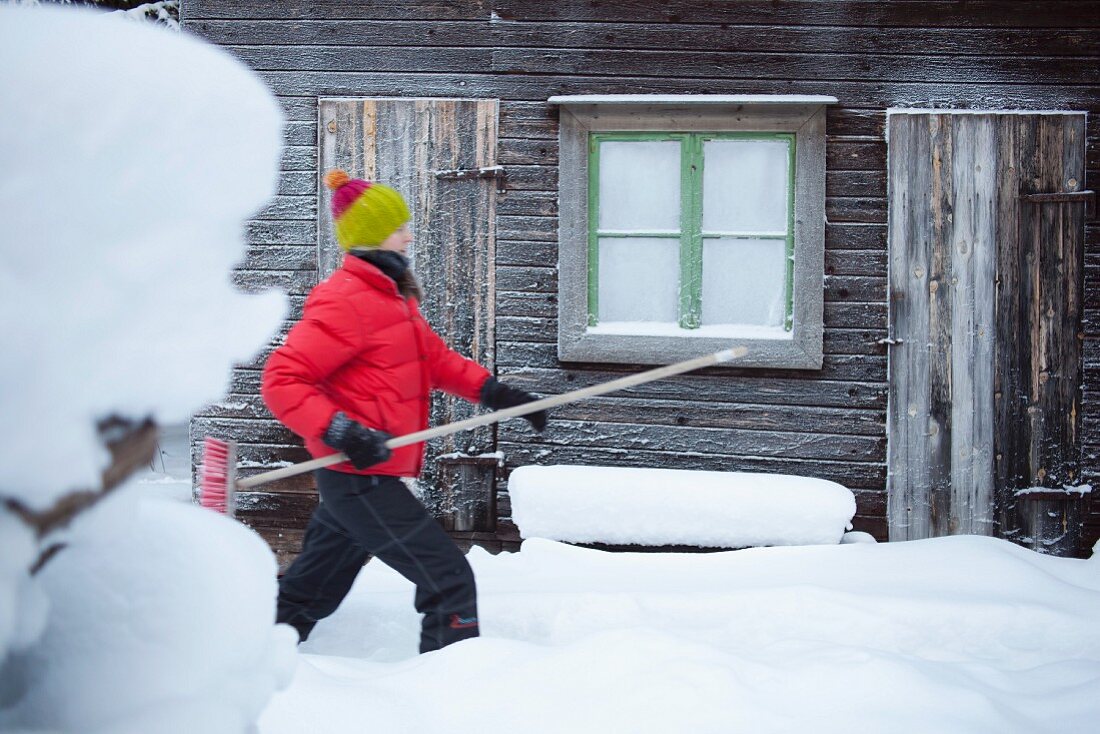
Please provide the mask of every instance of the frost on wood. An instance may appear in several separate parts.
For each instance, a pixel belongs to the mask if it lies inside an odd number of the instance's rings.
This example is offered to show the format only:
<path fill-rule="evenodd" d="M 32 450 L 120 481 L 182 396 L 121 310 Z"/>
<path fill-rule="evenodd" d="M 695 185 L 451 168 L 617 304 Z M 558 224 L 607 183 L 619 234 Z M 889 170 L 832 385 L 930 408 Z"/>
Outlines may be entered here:
<path fill-rule="evenodd" d="M 815 478 L 767 474 L 585 466 L 525 466 L 512 471 L 509 482 L 513 518 L 525 539 L 535 537 L 572 542 L 641 545 L 692 545 L 702 547 L 735 547 L 839 543 L 857 509 L 852 492 L 839 484 Z"/>

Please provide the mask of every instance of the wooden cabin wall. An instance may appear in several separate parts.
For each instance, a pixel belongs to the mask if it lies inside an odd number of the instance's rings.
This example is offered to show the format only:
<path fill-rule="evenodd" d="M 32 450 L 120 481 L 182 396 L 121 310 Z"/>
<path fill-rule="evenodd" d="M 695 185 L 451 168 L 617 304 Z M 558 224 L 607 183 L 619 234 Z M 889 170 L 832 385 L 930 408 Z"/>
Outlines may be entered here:
<path fill-rule="evenodd" d="M 632 93 L 703 94 L 829 94 L 841 100 L 827 112 L 825 359 L 821 371 L 720 370 L 674 379 L 557 410 L 546 433 L 537 439 L 505 424 L 497 435 L 509 468 L 537 461 L 795 473 L 835 480 L 857 491 L 857 527 L 885 540 L 886 348 L 876 342 L 887 336 L 886 178 L 885 108 L 894 107 L 1088 110 L 1088 186 L 1100 183 L 1100 3 L 1094 0 L 816 1 L 566 0 L 394 0 L 390 2 L 262 2 L 258 0 L 182 0 L 183 28 L 222 46 L 256 70 L 280 98 L 289 120 L 278 197 L 248 225 L 249 250 L 238 277 L 243 284 L 287 285 L 297 309 L 315 274 L 317 96 L 430 96 L 500 98 L 500 162 L 507 167 L 507 187 L 497 204 L 497 365 L 502 378 L 549 393 L 599 382 L 632 368 L 558 362 L 556 355 L 557 111 L 544 103 L 550 95 Z M 1099 482 L 1100 428 L 1100 226 L 1090 221 L 1087 230 L 1084 427 L 1087 478 Z M 234 419 L 263 422 L 256 400 L 257 363 L 236 370 L 229 404 L 249 406 Z M 1100 501 L 1091 502 L 1083 548 L 1100 537 Z M 298 450 L 273 445 L 271 456 L 298 458 Z M 517 540 L 506 524 L 499 548 Z M 277 443 L 281 432 L 263 429 Z"/>

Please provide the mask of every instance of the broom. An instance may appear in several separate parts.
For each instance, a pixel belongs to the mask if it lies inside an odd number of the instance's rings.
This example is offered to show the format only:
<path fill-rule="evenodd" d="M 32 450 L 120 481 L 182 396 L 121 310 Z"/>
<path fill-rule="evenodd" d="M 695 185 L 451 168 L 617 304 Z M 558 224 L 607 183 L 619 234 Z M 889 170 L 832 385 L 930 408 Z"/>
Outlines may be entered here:
<path fill-rule="evenodd" d="M 735 347 L 595 385 L 417 432 L 392 438 L 384 443 L 387 448 L 393 449 L 547 409 L 733 360 L 744 356 L 748 350 L 743 347 Z M 236 443 L 207 437 L 204 442 L 204 455 L 199 474 L 200 484 L 200 504 L 231 516 L 235 513 L 235 492 L 263 484 L 347 461 L 348 457 L 343 452 L 240 479 L 236 477 Z"/>

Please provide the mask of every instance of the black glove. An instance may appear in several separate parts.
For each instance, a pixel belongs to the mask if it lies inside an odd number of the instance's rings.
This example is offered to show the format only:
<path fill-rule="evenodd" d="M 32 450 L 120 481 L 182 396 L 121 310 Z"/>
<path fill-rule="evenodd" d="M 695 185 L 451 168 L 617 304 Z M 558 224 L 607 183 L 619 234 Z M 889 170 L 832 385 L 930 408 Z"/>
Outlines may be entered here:
<path fill-rule="evenodd" d="M 384 432 L 368 428 L 354 421 L 342 412 L 337 412 L 321 439 L 328 445 L 345 453 L 353 465 L 360 470 L 385 461 L 391 457 L 392 451 L 384 445 L 393 436 Z"/>
<path fill-rule="evenodd" d="M 538 400 L 538 396 L 502 383 L 491 376 L 484 384 L 480 393 L 480 403 L 491 410 L 498 410 L 518 406 Z M 547 422 L 547 413 L 545 409 L 522 416 L 529 421 L 533 428 L 540 432 L 544 430 Z"/>

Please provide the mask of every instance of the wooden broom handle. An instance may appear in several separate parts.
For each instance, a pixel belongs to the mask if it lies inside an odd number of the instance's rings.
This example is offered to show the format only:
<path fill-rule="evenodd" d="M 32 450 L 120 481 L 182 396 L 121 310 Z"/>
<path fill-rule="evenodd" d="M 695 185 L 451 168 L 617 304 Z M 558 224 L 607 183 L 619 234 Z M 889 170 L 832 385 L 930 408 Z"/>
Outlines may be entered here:
<path fill-rule="evenodd" d="M 656 368 L 577 390 L 540 399 L 535 401 L 389 439 L 385 443 L 386 448 L 393 449 L 456 433 L 462 431 L 570 403 L 733 360 L 744 356 L 747 352 L 746 347 L 736 347 L 669 365 Z M 331 455 L 237 480 L 235 484 L 237 488 L 243 489 L 348 461 L 348 457 L 342 453 Z"/>

